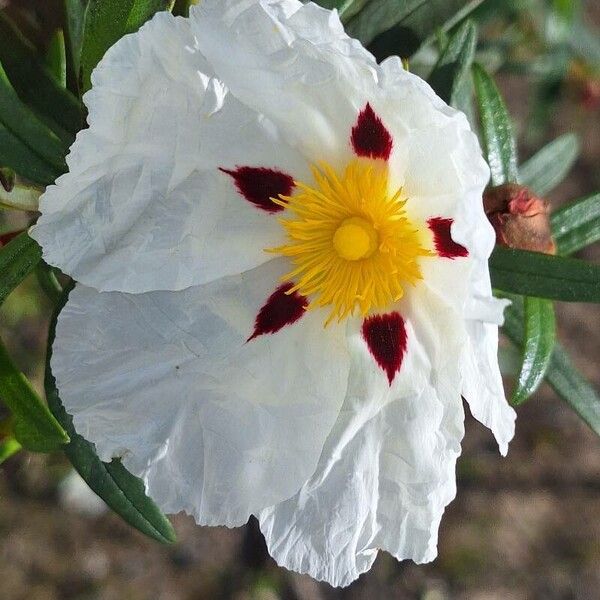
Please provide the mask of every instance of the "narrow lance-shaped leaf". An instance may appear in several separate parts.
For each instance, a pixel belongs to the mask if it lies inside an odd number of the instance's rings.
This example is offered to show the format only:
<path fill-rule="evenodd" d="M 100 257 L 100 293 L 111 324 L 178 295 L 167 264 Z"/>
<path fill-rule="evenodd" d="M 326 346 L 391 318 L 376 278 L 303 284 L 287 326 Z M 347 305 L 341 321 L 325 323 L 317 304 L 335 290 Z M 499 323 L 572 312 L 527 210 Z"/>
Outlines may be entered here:
<path fill-rule="evenodd" d="M 35 154 L 53 168 L 59 174 L 66 170 L 64 158 L 68 149 L 56 135 L 48 128 L 23 104 L 14 90 L 0 63 L 0 120 L 6 128 Z"/>
<path fill-rule="evenodd" d="M 349 35 L 358 38 L 363 44 L 368 45 L 379 35 L 390 30 L 395 27 L 401 26 L 405 36 L 411 36 L 414 41 L 415 49 L 438 28 L 460 11 L 466 16 L 465 8 L 472 10 L 483 1 L 479 0 L 466 3 L 462 0 L 371 0 L 355 17 L 348 22 L 347 29 Z"/>
<path fill-rule="evenodd" d="M 89 0 L 65 0 L 65 16 L 66 24 L 67 44 L 73 70 L 73 74 L 78 77 L 80 70 L 80 61 L 86 10 Z"/>
<path fill-rule="evenodd" d="M 493 287 L 505 292 L 569 302 L 600 302 L 600 266 L 582 260 L 496 246 L 490 260 L 490 268 Z"/>
<path fill-rule="evenodd" d="M 40 261 L 42 254 L 40 246 L 24 232 L 13 239 L 7 244 L 0 249 L 0 306 L 6 298 L 23 280 L 28 275 L 33 271 Z"/>
<path fill-rule="evenodd" d="M 51 39 L 46 55 L 46 63 L 50 71 L 55 77 L 62 87 L 66 87 L 66 79 L 67 75 L 66 70 L 66 53 L 65 40 L 63 31 L 59 29 L 55 31 Z"/>
<path fill-rule="evenodd" d="M 5 347 L 0 340 L 0 399 L 10 410 L 14 418 L 13 428 L 15 439 L 24 447 L 32 451 L 43 452 L 49 452 L 57 450 L 64 444 L 69 441 L 69 437 L 49 410 L 34 390 L 28 380 L 15 366 L 11 360 Z"/>
<path fill-rule="evenodd" d="M 554 347 L 551 360 L 546 375 L 546 379 L 555 392 L 600 436 L 600 396 L 579 372 L 575 368 L 565 349 L 557 342 Z M 523 320 L 524 312 L 521 298 L 515 297 L 511 306 L 505 310 L 505 322 L 503 330 L 514 344 L 521 347 L 523 339 Z"/>
<path fill-rule="evenodd" d="M 0 164 L 6 167 L 9 167 L 23 177 L 34 183 L 45 185 L 52 184 L 60 173 L 60 170 L 50 165 L 36 154 L 10 131 L 0 122 Z"/>
<path fill-rule="evenodd" d="M 483 140 L 488 163 L 491 171 L 491 183 L 495 186 L 507 183 L 518 183 L 518 177 L 516 144 L 512 130 L 512 126 L 506 106 L 495 83 L 482 66 L 474 63 L 473 68 L 474 82 L 481 120 Z"/>
<path fill-rule="evenodd" d="M 173 0 L 90 0 L 86 11 L 80 60 L 82 83 L 82 90 L 87 91 L 91 86 L 91 75 L 92 71 L 108 49 L 124 35 L 135 31 L 158 11 L 170 9 L 173 4 Z"/>
<path fill-rule="evenodd" d="M 524 326 L 523 358 L 516 386 L 513 392 L 511 400 L 514 405 L 522 404 L 526 400 L 536 391 L 543 380 L 551 360 L 555 342 L 555 316 L 552 302 L 544 299 L 532 297 L 524 297 Z"/>
<path fill-rule="evenodd" d="M 375 41 L 375 45 L 390 49 L 385 54 L 398 54 L 402 56 L 409 56 L 427 39 L 435 34 L 436 29 L 443 26 L 450 21 L 455 22 L 455 16 L 459 13 L 461 20 L 484 0 L 473 0 L 467 3 L 463 0 L 372 0 L 346 24 L 349 35 L 360 40 L 363 44 L 368 45 Z"/>
<path fill-rule="evenodd" d="M 471 77 L 471 67 L 474 57 L 477 39 L 477 32 L 476 25 L 470 21 L 466 21 L 452 36 L 431 73 L 428 81 L 439 96 L 448 103 L 456 107 L 461 92 Z"/>
<path fill-rule="evenodd" d="M 577 159 L 579 152 L 579 143 L 576 135 L 571 133 L 562 136 L 549 143 L 520 167 L 520 180 L 538 195 L 544 196 L 562 182 Z"/>
<path fill-rule="evenodd" d="M 34 48 L 20 33 L 4 13 L 0 10 L 0 61 L 3 65 L 11 82 L 21 99 L 36 110 L 39 114 L 47 116 L 50 122 L 57 126 L 54 130 L 59 136 L 66 131 L 73 137 L 81 129 L 83 122 L 83 108 L 80 102 L 70 93 L 62 87 L 49 70 L 38 58 Z"/>
<path fill-rule="evenodd" d="M 559 254 L 564 255 L 572 254 L 595 242 L 600 241 L 600 192 L 566 205 L 551 215 L 551 222 L 553 235 Z"/>
<path fill-rule="evenodd" d="M 64 452 L 74 467 L 94 492 L 104 500 L 109 507 L 135 528 L 152 538 L 164 543 L 172 543 L 176 538 L 173 527 L 150 498 L 145 495 L 143 482 L 127 471 L 118 459 L 108 463 L 102 462 L 97 455 L 93 445 L 75 432 L 71 418 L 66 412 L 60 400 L 54 378 L 51 373 L 50 362 L 58 315 L 67 300 L 68 292 L 63 295 L 50 327 L 46 369 L 46 394 L 50 408 L 60 423 L 65 427 L 71 438 L 71 442 L 64 447 Z"/>

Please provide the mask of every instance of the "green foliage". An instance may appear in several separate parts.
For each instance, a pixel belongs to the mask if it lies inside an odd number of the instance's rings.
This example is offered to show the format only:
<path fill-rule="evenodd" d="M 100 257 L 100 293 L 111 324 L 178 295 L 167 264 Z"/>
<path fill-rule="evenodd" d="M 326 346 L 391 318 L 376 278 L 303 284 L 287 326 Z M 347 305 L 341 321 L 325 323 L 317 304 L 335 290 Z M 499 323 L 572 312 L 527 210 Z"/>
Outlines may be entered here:
<path fill-rule="evenodd" d="M 35 154 L 52 168 L 57 176 L 66 170 L 64 158 L 68 148 L 51 130 L 38 120 L 31 110 L 23 104 L 14 90 L 0 63 L 0 120 L 4 126 L 8 130 Z"/>
<path fill-rule="evenodd" d="M 60 449 L 62 445 L 69 441 L 69 437 L 34 390 L 28 380 L 13 364 L 5 347 L 0 340 L 0 400 L 8 407 L 14 418 L 13 430 L 16 441 L 27 449 L 39 452 L 50 452 Z"/>
<path fill-rule="evenodd" d="M 516 144 L 509 115 L 505 104 L 494 81 L 481 65 L 475 64 L 473 68 L 474 83 L 476 92 L 481 120 L 483 141 L 488 163 L 491 171 L 491 183 L 495 186 L 511 182 L 515 184 L 518 180 L 517 157 Z"/>
<path fill-rule="evenodd" d="M 465 0 L 372 0 L 346 24 L 349 35 L 360 39 L 366 46 L 375 42 L 375 54 L 380 58 L 394 54 L 402 56 L 409 56 L 426 40 L 435 33 L 437 28 L 445 26 L 449 21 L 455 22 L 457 13 L 462 18 L 480 4 L 482 0 L 473 0 L 465 4 Z"/>
<path fill-rule="evenodd" d="M 13 291 L 16 286 L 20 284 L 27 275 L 33 271 L 40 261 L 42 254 L 41 249 L 38 244 L 25 233 L 22 233 L 0 249 L 0 306 L 9 294 Z"/>
<path fill-rule="evenodd" d="M 596 193 L 566 205 L 551 215 L 552 230 L 559 254 L 567 256 L 576 252 L 595 242 L 600 241 L 600 193 Z"/>
<path fill-rule="evenodd" d="M 23 102 L 35 110 L 38 115 L 44 115 L 50 128 L 62 139 L 70 142 L 83 125 L 83 111 L 81 103 L 72 94 L 65 90 L 37 55 L 33 47 L 15 27 L 4 13 L 0 10 L 0 60 L 12 85 Z M 5 144 L 0 141 L 0 148 L 5 148 Z"/>
<path fill-rule="evenodd" d="M 50 71 L 55 77 L 62 87 L 66 87 L 67 81 L 67 72 L 66 53 L 65 38 L 62 30 L 56 30 L 51 39 L 49 47 L 46 54 L 46 63 Z"/>
<path fill-rule="evenodd" d="M 45 387 L 48 403 L 53 414 L 70 436 L 70 441 L 64 448 L 65 454 L 77 471 L 95 493 L 104 500 L 109 507 L 131 525 L 146 535 L 162 543 L 173 543 L 176 537 L 173 527 L 168 520 L 145 494 L 143 482 L 129 473 L 118 459 L 108 463 L 102 462 L 96 454 L 94 446 L 74 431 L 72 419 L 65 410 L 60 400 L 50 366 L 50 362 L 58 314 L 66 302 L 68 295 L 68 290 L 59 303 L 50 327 L 46 369 Z"/>
<path fill-rule="evenodd" d="M 449 40 L 444 50 L 441 54 L 428 80 L 431 86 L 441 98 L 451 105 L 456 107 L 464 103 L 464 96 L 471 96 L 471 66 L 474 58 L 477 39 L 477 27 L 472 21 L 466 21 Z"/>
<path fill-rule="evenodd" d="M 546 380 L 555 391 L 592 429 L 596 434 L 600 435 L 600 397 L 594 389 L 576 369 L 572 363 L 567 353 L 558 341 L 554 347 L 546 375 Z M 523 325 L 524 311 L 522 299 L 518 297 L 512 297 L 512 304 L 505 312 L 505 320 L 504 331 L 511 341 L 520 348 L 523 343 Z"/>
<path fill-rule="evenodd" d="M 551 301 L 533 297 L 524 297 L 524 313 L 523 354 L 519 376 L 511 400 L 514 405 L 519 405 L 528 399 L 539 387 L 549 366 L 554 348 L 556 331 L 554 309 Z"/>
<path fill-rule="evenodd" d="M 82 45 L 86 10 L 89 0 L 65 0 L 65 6 L 66 28 L 69 52 L 74 76 L 78 79 L 80 71 L 81 50 Z"/>
<path fill-rule="evenodd" d="M 544 196 L 562 182 L 579 156 L 579 142 L 576 134 L 566 134 L 552 141 L 521 166 L 519 170 L 521 182 L 531 188 L 537 195 Z"/>
<path fill-rule="evenodd" d="M 497 246 L 490 259 L 490 267 L 493 287 L 504 292 L 533 296 L 567 302 L 600 302 L 600 266 L 581 260 Z"/>
<path fill-rule="evenodd" d="M 90 0 L 84 15 L 83 33 L 80 56 L 82 90 L 86 92 L 91 86 L 91 75 L 92 71 L 108 49 L 124 35 L 135 31 L 158 11 L 171 9 L 173 3 L 172 0 Z"/>

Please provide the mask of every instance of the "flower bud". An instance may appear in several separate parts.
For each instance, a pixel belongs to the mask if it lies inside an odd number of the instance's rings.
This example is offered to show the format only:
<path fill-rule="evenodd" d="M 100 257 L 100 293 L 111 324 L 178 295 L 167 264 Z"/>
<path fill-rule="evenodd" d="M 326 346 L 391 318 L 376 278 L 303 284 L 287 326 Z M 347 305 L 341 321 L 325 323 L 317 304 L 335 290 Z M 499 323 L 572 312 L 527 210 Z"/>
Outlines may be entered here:
<path fill-rule="evenodd" d="M 484 210 L 495 230 L 497 243 L 508 247 L 540 252 L 550 254 L 556 254 L 556 247 L 551 232 L 548 202 L 544 199 L 536 196 L 525 186 L 509 183 L 500 186 L 489 188 L 484 192 Z"/>

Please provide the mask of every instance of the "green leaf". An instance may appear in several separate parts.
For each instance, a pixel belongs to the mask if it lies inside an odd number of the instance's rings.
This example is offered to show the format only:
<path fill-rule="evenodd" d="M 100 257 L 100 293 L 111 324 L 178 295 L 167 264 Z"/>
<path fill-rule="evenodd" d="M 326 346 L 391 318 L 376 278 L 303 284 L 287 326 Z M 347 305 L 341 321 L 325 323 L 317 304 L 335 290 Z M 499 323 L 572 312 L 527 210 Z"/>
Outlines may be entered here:
<path fill-rule="evenodd" d="M 66 170 L 64 159 L 68 149 L 59 138 L 36 117 L 21 101 L 12 86 L 0 63 L 0 120 L 6 128 L 35 154 L 50 165 L 59 174 Z"/>
<path fill-rule="evenodd" d="M 576 369 L 567 353 L 560 345 L 556 344 L 546 377 L 547 381 L 559 396 L 564 399 L 579 416 L 594 430 L 596 434 L 600 435 L 600 397 L 596 391 L 590 384 Z"/>
<path fill-rule="evenodd" d="M 42 254 L 40 246 L 24 232 L 13 239 L 7 244 L 0 249 L 0 306 L 6 298 L 37 265 L 40 262 Z"/>
<path fill-rule="evenodd" d="M 566 205 L 551 215 L 551 223 L 553 235 L 557 246 L 558 253 L 562 255 L 570 255 L 595 242 L 600 241 L 600 192 Z"/>
<path fill-rule="evenodd" d="M 473 74 L 481 121 L 484 146 L 491 173 L 491 184 L 497 186 L 506 183 L 518 183 L 517 153 L 515 140 L 509 115 L 505 104 L 494 81 L 481 65 L 473 64 Z"/>
<path fill-rule="evenodd" d="M 18 452 L 23 447 L 13 438 L 8 438 L 0 441 L 0 465 L 4 462 L 9 458 Z"/>
<path fill-rule="evenodd" d="M 80 71 L 80 64 L 81 50 L 83 38 L 83 31 L 85 20 L 85 15 L 89 0 L 65 0 L 66 31 L 70 56 L 74 72 L 77 77 Z"/>
<path fill-rule="evenodd" d="M 172 0 L 90 0 L 86 10 L 80 61 L 82 77 L 82 90 L 87 91 L 91 86 L 91 73 L 107 50 L 122 37 L 126 34 L 136 31 L 142 24 L 153 16 L 157 11 L 170 9 L 173 4 Z"/>
<path fill-rule="evenodd" d="M 570 133 L 562 136 L 549 143 L 520 167 L 520 181 L 529 187 L 539 196 L 544 196 L 562 182 L 575 162 L 579 154 L 579 141 L 575 134 Z"/>
<path fill-rule="evenodd" d="M 477 39 L 477 27 L 472 21 L 466 21 L 452 36 L 430 75 L 429 82 L 432 87 L 441 98 L 453 106 L 457 105 L 461 91 L 470 85 L 471 67 L 474 57 Z"/>
<path fill-rule="evenodd" d="M 50 71 L 38 58 L 34 48 L 20 33 L 4 13 L 0 10 L 0 60 L 14 88 L 23 102 L 34 108 L 36 112 L 49 118 L 49 125 L 54 124 L 52 128 L 59 136 L 66 131 L 73 138 L 83 125 L 83 108 L 78 99 L 62 87 Z"/>
<path fill-rule="evenodd" d="M 62 87 L 66 87 L 66 79 L 67 75 L 66 70 L 66 53 L 65 40 L 63 31 L 59 29 L 55 31 L 51 39 L 46 55 L 46 63 L 51 72 L 55 77 Z"/>
<path fill-rule="evenodd" d="M 69 437 L 49 410 L 34 390 L 27 379 L 13 364 L 4 346 L 0 339 L 0 399 L 8 407 L 14 418 L 13 430 L 15 438 L 21 445 L 29 450 L 39 452 L 50 452 L 56 450 L 69 441 Z"/>
<path fill-rule="evenodd" d="M 365 45 L 369 46 L 379 60 L 393 54 L 405 57 L 412 55 L 428 38 L 433 38 L 437 29 L 441 27 L 447 29 L 461 20 L 484 0 L 472 0 L 466 3 L 462 0 L 371 0 L 361 11 L 348 21 L 346 28 L 349 35 L 357 38 Z"/>
<path fill-rule="evenodd" d="M 171 10 L 175 0 L 134 0 L 127 24 L 127 32 L 131 32 L 136 31 L 157 12 L 162 11 Z"/>
<path fill-rule="evenodd" d="M 174 530 L 167 518 L 163 515 L 153 501 L 146 496 L 142 481 L 129 473 L 117 459 L 105 464 L 98 458 L 93 445 L 75 432 L 71 418 L 66 412 L 60 400 L 50 368 L 51 346 L 54 340 L 57 317 L 62 307 L 66 302 L 69 293 L 65 293 L 51 324 L 49 336 L 49 346 L 46 368 L 46 393 L 49 405 L 53 413 L 69 434 L 71 438 L 70 443 L 63 448 L 66 455 L 74 467 L 94 492 L 104 500 L 108 506 L 132 526 L 150 537 L 163 543 L 173 543 L 176 538 Z"/>
<path fill-rule="evenodd" d="M 490 268 L 493 287 L 505 292 L 569 302 L 600 302 L 600 266 L 582 260 L 496 246 L 490 259 Z"/>
<path fill-rule="evenodd" d="M 27 146 L 22 142 L 0 122 L 0 164 L 11 168 L 24 178 L 32 182 L 44 185 L 48 185 L 54 182 L 56 178 L 60 175 L 60 171 L 43 160 Z"/>
<path fill-rule="evenodd" d="M 524 340 L 522 361 L 516 387 L 513 392 L 511 402 L 515 405 L 523 404 L 538 388 L 542 381 L 550 363 L 555 342 L 556 332 L 556 325 L 553 305 L 551 301 L 533 297 L 525 297 L 524 302 Z"/>
<path fill-rule="evenodd" d="M 585 378 L 576 370 L 564 348 L 557 342 L 554 347 L 551 360 L 546 373 L 546 380 L 554 390 L 592 429 L 596 434 L 600 435 L 600 396 Z M 515 297 L 511 306 L 505 310 L 505 321 L 503 330 L 512 342 L 520 348 L 523 338 L 523 320 L 524 312 L 521 298 Z"/>

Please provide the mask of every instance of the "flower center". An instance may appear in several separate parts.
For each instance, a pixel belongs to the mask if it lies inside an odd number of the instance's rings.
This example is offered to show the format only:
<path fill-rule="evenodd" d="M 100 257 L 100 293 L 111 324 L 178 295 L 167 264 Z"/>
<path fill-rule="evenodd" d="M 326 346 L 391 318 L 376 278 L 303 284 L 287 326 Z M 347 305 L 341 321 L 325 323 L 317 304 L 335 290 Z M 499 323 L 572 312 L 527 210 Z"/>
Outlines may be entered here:
<path fill-rule="evenodd" d="M 422 278 L 418 258 L 432 254 L 422 246 L 420 233 L 407 218 L 401 189 L 390 194 L 387 165 L 378 161 L 358 159 L 349 163 L 340 175 L 327 162 L 312 168 L 315 183 L 311 185 L 296 181 L 297 194 L 271 199 L 277 204 L 287 209 L 284 216 L 280 221 L 287 233 L 288 244 L 267 250 L 290 258 L 295 268 L 281 279 L 295 283 L 286 293 L 291 294 L 297 291 L 309 300 L 308 308 L 331 306 L 331 312 L 327 322 L 336 317 L 339 321 L 353 314 L 358 309 L 363 316 L 373 309 L 385 309 L 403 296 L 405 286 L 414 284 Z"/>
<path fill-rule="evenodd" d="M 340 257 L 349 261 L 355 261 L 370 257 L 376 251 L 378 244 L 378 235 L 373 225 L 366 220 L 360 217 L 351 217 L 344 220 L 334 233 L 333 240 L 333 246 Z"/>

